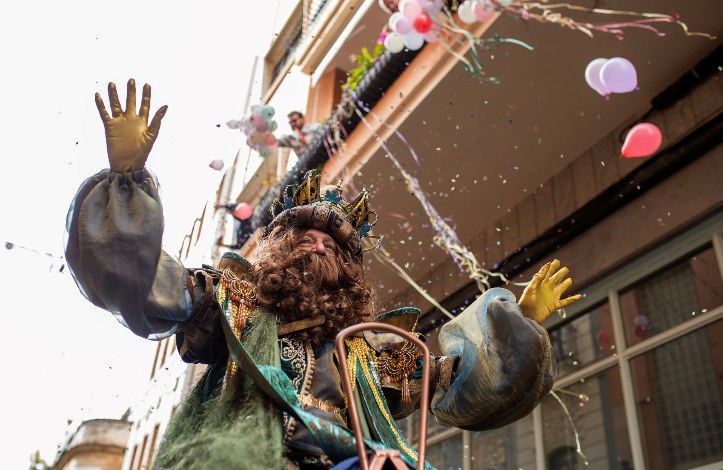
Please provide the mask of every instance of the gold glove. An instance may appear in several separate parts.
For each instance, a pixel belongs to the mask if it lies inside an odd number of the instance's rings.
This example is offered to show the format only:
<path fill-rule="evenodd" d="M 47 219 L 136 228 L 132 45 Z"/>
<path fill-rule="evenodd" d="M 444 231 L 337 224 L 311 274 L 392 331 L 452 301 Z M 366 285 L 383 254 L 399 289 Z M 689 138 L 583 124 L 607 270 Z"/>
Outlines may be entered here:
<path fill-rule="evenodd" d="M 553 312 L 569 305 L 582 298 L 580 294 L 561 299 L 562 295 L 572 284 L 572 278 L 565 278 L 569 272 L 569 268 L 563 267 L 557 271 L 561 264 L 558 259 L 545 264 L 534 276 L 530 283 L 525 289 L 519 301 L 519 305 L 524 315 L 541 325 Z"/>
<path fill-rule="evenodd" d="M 127 96 L 125 113 L 121 108 L 115 84 L 111 81 L 108 85 L 108 92 L 112 117 L 108 113 L 99 93 L 95 93 L 95 101 L 105 128 L 108 158 L 111 170 L 122 172 L 137 171 L 143 168 L 159 132 L 161 121 L 165 114 L 167 109 L 165 105 L 158 109 L 148 127 L 151 93 L 151 88 L 149 84 L 144 84 L 140 113 L 136 115 L 136 92 L 134 79 L 129 79 L 127 86 Z"/>

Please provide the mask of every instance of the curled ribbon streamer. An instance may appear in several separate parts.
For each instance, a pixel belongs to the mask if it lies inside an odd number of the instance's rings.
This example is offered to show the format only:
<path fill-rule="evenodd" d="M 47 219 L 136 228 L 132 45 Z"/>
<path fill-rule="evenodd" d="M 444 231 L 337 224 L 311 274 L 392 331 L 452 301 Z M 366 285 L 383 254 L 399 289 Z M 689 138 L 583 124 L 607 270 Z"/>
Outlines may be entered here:
<path fill-rule="evenodd" d="M 483 46 L 488 42 L 506 42 L 520 46 L 532 51 L 533 47 L 519 40 L 495 37 L 488 39 L 478 38 L 465 29 L 461 27 L 455 22 L 452 14 L 447 7 L 444 7 L 442 17 L 443 21 L 436 16 L 431 18 L 439 27 L 451 33 L 463 36 L 470 43 L 470 52 L 472 59 L 471 63 L 461 54 L 453 50 L 452 45 L 444 38 L 440 35 L 439 39 L 445 47 L 449 53 L 456 57 L 475 78 L 480 79 L 480 74 L 484 75 L 482 61 L 480 54 L 476 46 Z M 493 77 L 484 79 L 495 83 L 500 83 L 496 78 Z M 458 38 L 456 42 L 461 43 Z"/>
<path fill-rule="evenodd" d="M 578 432 L 571 415 L 567 407 L 564 403 L 554 391 L 550 391 L 550 395 L 554 397 L 560 405 L 565 413 L 572 428 L 576 444 L 576 453 L 584 460 L 585 466 L 589 462 L 587 457 L 582 451 Z M 557 391 L 565 393 L 571 393 L 566 391 L 562 390 Z"/>
<path fill-rule="evenodd" d="M 592 37 L 592 31 L 598 31 L 612 34 L 622 40 L 624 33 L 623 28 L 637 28 L 649 30 L 659 36 L 665 36 L 665 33 L 661 32 L 648 23 L 662 22 L 675 23 L 679 25 L 687 36 L 702 36 L 712 40 L 717 37 L 706 33 L 696 32 L 690 32 L 688 26 L 679 19 L 677 15 L 619 10 L 592 8 L 584 7 L 567 3 L 547 4 L 536 2 L 516 2 L 506 5 L 497 0 L 489 0 L 496 8 L 518 15 L 524 20 L 531 19 L 542 22 L 556 23 L 564 27 L 578 30 Z M 552 10 L 565 9 L 590 13 L 610 15 L 618 15 L 643 17 L 643 19 L 631 21 L 596 25 L 588 22 L 579 22 Z M 541 13 L 532 13 L 531 10 L 540 10 Z"/>
<path fill-rule="evenodd" d="M 466 30 L 458 26 L 454 21 L 451 13 L 446 6 L 443 9 L 443 13 L 442 17 L 447 21 L 442 23 L 436 16 L 431 19 L 442 28 L 454 33 L 462 35 L 467 39 L 470 45 L 470 50 L 473 64 L 466 60 L 463 56 L 452 49 L 451 45 L 444 40 L 442 42 L 449 52 L 456 57 L 463 63 L 465 67 L 475 78 L 479 78 L 479 73 L 483 71 L 482 61 L 478 51 L 476 45 L 480 44 L 478 39 Z"/>
<path fill-rule="evenodd" d="M 509 282 L 507 278 L 501 273 L 489 271 L 481 267 L 473 253 L 461 243 L 455 231 L 442 218 L 427 198 L 417 178 L 408 173 L 386 144 L 375 131 L 362 112 L 363 104 L 357 101 L 357 104 L 352 103 L 354 111 L 379 143 L 382 148 L 404 178 L 410 191 L 415 195 L 422 205 L 429 219 L 436 234 L 433 238 L 434 243 L 445 250 L 451 257 L 460 270 L 467 273 L 470 279 L 474 280 L 481 292 L 485 292 L 491 285 L 488 277 L 497 277 L 504 282 Z M 371 111 L 366 112 L 381 123 L 383 120 Z M 513 283 L 517 285 L 527 285 L 527 283 Z"/>

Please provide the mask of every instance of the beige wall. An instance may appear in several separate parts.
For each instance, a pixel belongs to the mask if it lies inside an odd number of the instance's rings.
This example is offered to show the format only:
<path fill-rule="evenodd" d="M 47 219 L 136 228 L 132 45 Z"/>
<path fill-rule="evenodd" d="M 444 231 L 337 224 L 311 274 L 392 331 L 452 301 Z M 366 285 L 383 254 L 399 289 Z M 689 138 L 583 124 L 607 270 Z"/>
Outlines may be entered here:
<path fill-rule="evenodd" d="M 55 470 L 71 470 L 83 468 L 87 469 L 110 470 L 120 470 L 122 465 L 131 425 L 128 421 L 97 419 L 82 423 L 58 458 L 54 466 Z"/>

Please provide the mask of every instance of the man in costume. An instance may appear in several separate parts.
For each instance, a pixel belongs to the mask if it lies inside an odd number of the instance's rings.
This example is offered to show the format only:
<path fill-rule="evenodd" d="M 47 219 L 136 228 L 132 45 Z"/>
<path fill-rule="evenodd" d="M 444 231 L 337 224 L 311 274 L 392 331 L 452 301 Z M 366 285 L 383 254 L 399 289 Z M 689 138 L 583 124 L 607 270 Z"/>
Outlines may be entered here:
<path fill-rule="evenodd" d="M 87 179 L 81 186 L 68 212 L 66 254 L 69 267 L 83 295 L 96 305 L 113 313 L 121 323 L 140 336 L 158 340 L 175 334 L 178 351 L 185 362 L 209 364 L 207 370 L 172 421 L 158 450 L 154 468 L 196 469 L 219 468 L 327 468 L 356 456 L 356 444 L 348 422 L 347 401 L 356 400 L 369 450 L 396 449 L 407 463 L 414 466 L 417 456 L 393 421 L 411 414 L 419 405 L 421 386 L 421 358 L 416 348 L 397 336 L 371 331 L 347 340 L 348 362 L 355 396 L 345 396 L 332 342 L 341 329 L 365 320 L 377 320 L 413 331 L 420 310 L 410 307 L 375 315 L 372 292 L 362 268 L 362 237 L 370 232 L 368 192 L 346 202 L 339 186 L 321 187 L 319 174 L 309 173 L 297 187 L 285 192 L 263 234 L 254 265 L 232 252 L 224 255 L 217 266 L 188 269 L 161 249 L 163 214 L 155 179 L 144 167 L 168 107 L 160 107 L 148 125 L 151 89 L 145 84 L 139 114 L 136 110 L 135 82 L 128 81 L 126 111 L 121 106 L 114 83 L 109 83 L 110 115 L 98 93 L 96 101 L 105 129 L 110 168 Z M 430 409 L 440 424 L 474 431 L 504 426 L 527 415 L 553 386 L 556 367 L 547 332 L 539 324 L 553 312 L 580 297 L 560 298 L 572 282 L 556 260 L 540 269 L 517 303 L 512 292 L 499 288 L 490 289 L 439 331 L 441 357 L 433 358 Z"/>

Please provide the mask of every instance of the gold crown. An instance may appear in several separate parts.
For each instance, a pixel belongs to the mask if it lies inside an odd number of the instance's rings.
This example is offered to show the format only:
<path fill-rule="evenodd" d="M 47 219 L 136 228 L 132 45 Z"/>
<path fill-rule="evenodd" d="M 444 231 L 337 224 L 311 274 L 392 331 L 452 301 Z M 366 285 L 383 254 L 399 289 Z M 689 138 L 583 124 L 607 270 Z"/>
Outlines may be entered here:
<path fill-rule="evenodd" d="M 343 199 L 342 194 L 341 180 L 335 185 L 321 185 L 321 174 L 316 170 L 311 170 L 305 174 L 302 182 L 298 185 L 291 185 L 286 187 L 282 194 L 282 200 L 275 200 L 271 207 L 272 217 L 278 215 L 281 211 L 307 205 L 320 204 L 331 208 L 345 219 L 358 232 L 361 237 L 366 237 L 376 222 L 376 213 L 369 209 L 369 193 L 365 188 L 354 200 L 348 202 Z M 370 215 L 375 217 L 370 223 Z"/>

